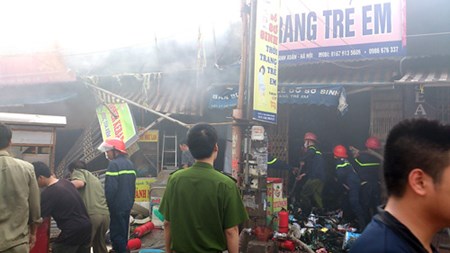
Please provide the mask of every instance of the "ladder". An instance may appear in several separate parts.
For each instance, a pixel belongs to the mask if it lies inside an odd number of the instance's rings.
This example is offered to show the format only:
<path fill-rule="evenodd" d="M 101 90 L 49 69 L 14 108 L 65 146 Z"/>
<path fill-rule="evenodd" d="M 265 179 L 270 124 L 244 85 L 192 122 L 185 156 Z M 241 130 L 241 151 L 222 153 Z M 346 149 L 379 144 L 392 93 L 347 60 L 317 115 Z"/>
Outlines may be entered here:
<path fill-rule="evenodd" d="M 163 135 L 162 151 L 161 164 L 161 168 L 172 169 L 176 168 L 178 167 L 177 160 L 178 154 L 177 152 L 178 148 L 177 135 L 169 135 L 164 132 Z"/>

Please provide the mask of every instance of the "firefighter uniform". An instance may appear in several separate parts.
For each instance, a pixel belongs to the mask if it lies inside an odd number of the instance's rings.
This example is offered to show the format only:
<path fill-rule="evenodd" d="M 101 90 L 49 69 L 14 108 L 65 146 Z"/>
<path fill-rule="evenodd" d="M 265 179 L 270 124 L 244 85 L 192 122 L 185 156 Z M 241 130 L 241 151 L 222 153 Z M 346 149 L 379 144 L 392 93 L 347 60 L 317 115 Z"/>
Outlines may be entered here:
<path fill-rule="evenodd" d="M 381 190 L 380 185 L 380 170 L 381 160 L 377 157 L 369 153 L 365 152 L 360 152 L 358 157 L 355 158 L 356 170 L 361 180 L 361 203 L 363 207 L 364 211 L 366 215 L 366 220 L 369 220 L 377 211 L 377 206 L 381 204 L 380 201 Z"/>
<path fill-rule="evenodd" d="M 321 152 L 313 145 L 312 145 L 307 148 L 305 156 L 301 159 L 304 163 L 303 169 L 302 173 L 305 173 L 305 183 L 302 188 L 300 195 L 311 207 L 323 208 L 322 195 L 325 179 L 325 164 L 324 159 Z"/>
<path fill-rule="evenodd" d="M 350 163 L 346 158 L 336 158 L 336 174 L 338 183 L 344 186 L 342 189 L 345 191 L 347 191 L 348 201 L 355 216 L 356 216 L 360 231 L 365 227 L 365 222 L 364 213 L 360 203 L 360 198 L 359 194 L 360 188 L 360 180 L 356 172 L 353 167 Z"/>
<path fill-rule="evenodd" d="M 110 214 L 110 235 L 113 247 L 114 250 L 118 253 L 126 252 L 128 236 L 129 218 L 131 209 L 134 203 L 135 193 L 136 172 L 132 163 L 125 155 L 120 154 L 114 159 L 110 161 L 106 173 L 105 190 L 105 194 Z"/>

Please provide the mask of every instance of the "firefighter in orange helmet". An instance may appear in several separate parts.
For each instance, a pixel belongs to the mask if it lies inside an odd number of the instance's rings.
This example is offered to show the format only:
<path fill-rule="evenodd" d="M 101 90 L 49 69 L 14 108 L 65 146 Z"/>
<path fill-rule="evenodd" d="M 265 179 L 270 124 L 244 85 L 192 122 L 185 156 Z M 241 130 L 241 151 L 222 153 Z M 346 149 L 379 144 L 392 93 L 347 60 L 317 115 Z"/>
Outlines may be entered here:
<path fill-rule="evenodd" d="M 129 218 L 131 209 L 134 203 L 135 193 L 136 172 L 132 163 L 128 158 L 125 144 L 120 138 L 108 138 L 98 148 L 100 151 L 105 152 L 107 159 L 110 160 L 107 169 L 105 183 L 105 195 L 110 215 L 110 235 L 114 252 L 119 253 L 123 253 L 127 252 Z"/>
<path fill-rule="evenodd" d="M 321 152 L 317 147 L 318 139 L 316 135 L 311 132 L 307 132 L 304 136 L 304 148 L 306 151 L 304 156 L 300 160 L 300 169 L 302 174 L 296 178 L 299 180 L 304 180 L 304 184 L 301 190 L 300 195 L 301 200 L 304 204 L 302 208 L 303 208 L 305 212 L 309 212 L 308 208 L 316 208 L 321 209 L 323 208 L 322 195 L 325 179 L 325 164 L 324 159 Z"/>
<path fill-rule="evenodd" d="M 377 208 L 381 203 L 381 174 L 382 172 L 381 167 L 383 159 L 382 155 L 380 154 L 381 148 L 381 144 L 378 138 L 372 136 L 367 139 L 365 143 L 366 149 L 362 151 L 352 148 L 355 164 L 354 162 L 356 170 L 361 179 L 361 197 L 363 209 L 367 220 L 377 213 Z"/>
<path fill-rule="evenodd" d="M 359 232 L 363 230 L 366 224 L 364 213 L 360 203 L 360 180 L 356 172 L 351 164 L 348 159 L 347 149 L 343 145 L 338 145 L 333 149 L 333 153 L 336 163 L 336 175 L 338 183 L 343 186 L 343 191 L 347 193 L 347 198 L 351 208 L 355 216 L 356 216 L 359 228 Z"/>

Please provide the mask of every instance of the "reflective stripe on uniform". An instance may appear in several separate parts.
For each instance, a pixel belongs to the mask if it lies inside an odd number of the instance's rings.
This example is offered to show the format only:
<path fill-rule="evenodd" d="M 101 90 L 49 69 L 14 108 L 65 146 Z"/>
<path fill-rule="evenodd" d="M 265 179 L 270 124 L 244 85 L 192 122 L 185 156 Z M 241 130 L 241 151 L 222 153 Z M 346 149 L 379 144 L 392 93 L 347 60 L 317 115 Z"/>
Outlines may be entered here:
<path fill-rule="evenodd" d="M 323 154 L 313 146 L 310 146 L 309 148 L 314 150 L 316 154 L 321 155 Z"/>
<path fill-rule="evenodd" d="M 277 160 L 277 158 L 276 158 L 272 159 L 272 160 L 267 162 L 268 165 L 274 164 Z"/>
<path fill-rule="evenodd" d="M 347 166 L 351 164 L 348 162 L 344 162 L 346 163 L 336 165 L 336 170 L 340 168 L 346 167 Z"/>
<path fill-rule="evenodd" d="M 379 163 L 363 163 L 361 162 L 357 159 L 354 160 L 358 163 L 359 166 L 364 167 L 374 166 L 378 166 L 381 164 Z"/>
<path fill-rule="evenodd" d="M 122 170 L 124 171 L 114 172 L 106 172 L 105 174 L 108 176 L 117 176 L 127 174 L 131 174 L 136 175 L 136 172 L 133 170 Z"/>

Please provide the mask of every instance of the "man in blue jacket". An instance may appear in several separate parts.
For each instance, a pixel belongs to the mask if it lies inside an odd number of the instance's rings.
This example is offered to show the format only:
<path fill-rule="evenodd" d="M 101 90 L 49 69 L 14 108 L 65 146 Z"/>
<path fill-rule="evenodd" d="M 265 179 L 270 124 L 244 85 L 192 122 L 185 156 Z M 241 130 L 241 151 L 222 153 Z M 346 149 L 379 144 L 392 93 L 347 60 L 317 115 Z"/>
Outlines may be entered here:
<path fill-rule="evenodd" d="M 105 195 L 110 215 L 110 235 L 114 252 L 121 253 L 125 253 L 127 245 L 128 238 L 129 218 L 131 209 L 134 203 L 135 191 L 136 172 L 132 163 L 127 157 L 127 153 L 124 142 L 121 139 L 115 138 L 105 140 L 99 147 L 99 150 L 105 152 L 108 160 L 110 160 L 106 173 L 105 190 Z"/>
<path fill-rule="evenodd" d="M 434 235 L 443 228 L 450 226 L 450 125 L 443 125 L 436 121 L 431 121 L 424 119 L 403 120 L 390 131 L 385 147 L 384 159 L 384 176 L 388 197 L 387 203 L 372 220 L 351 248 L 351 253 L 360 252 L 368 253 L 377 252 L 438 252 L 431 244 Z"/>

